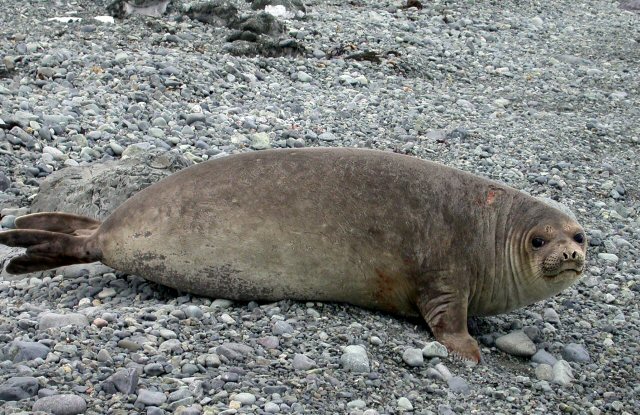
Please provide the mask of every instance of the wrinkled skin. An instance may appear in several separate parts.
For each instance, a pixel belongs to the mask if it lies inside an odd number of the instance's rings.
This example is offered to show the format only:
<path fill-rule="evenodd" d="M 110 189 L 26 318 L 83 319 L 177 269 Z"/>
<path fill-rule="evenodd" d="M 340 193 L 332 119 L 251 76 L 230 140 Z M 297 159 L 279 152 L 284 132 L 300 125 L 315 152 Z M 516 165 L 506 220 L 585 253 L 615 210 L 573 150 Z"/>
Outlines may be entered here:
<path fill-rule="evenodd" d="M 476 362 L 481 358 L 478 346 L 467 330 L 467 316 L 504 313 L 559 293 L 578 279 L 584 268 L 586 243 L 583 229 L 564 213 L 509 187 L 448 167 L 415 158 L 379 151 L 348 149 L 294 149 L 246 153 L 204 163 L 179 172 L 138 193 L 122 205 L 100 225 L 80 226 L 64 236 L 75 235 L 72 241 L 65 239 L 61 258 L 78 258 L 78 262 L 99 260 L 110 266 L 187 292 L 219 298 L 272 301 L 287 299 L 343 302 L 404 315 L 422 315 L 436 337 L 456 356 Z M 36 214 L 17 219 L 18 226 L 45 233 L 57 214 Z M 0 243 L 17 246 L 27 230 L 0 233 Z M 27 255 L 16 261 L 13 271 L 22 273 L 42 255 L 31 260 Z M 75 222 L 68 217 L 58 220 L 73 230 Z"/>

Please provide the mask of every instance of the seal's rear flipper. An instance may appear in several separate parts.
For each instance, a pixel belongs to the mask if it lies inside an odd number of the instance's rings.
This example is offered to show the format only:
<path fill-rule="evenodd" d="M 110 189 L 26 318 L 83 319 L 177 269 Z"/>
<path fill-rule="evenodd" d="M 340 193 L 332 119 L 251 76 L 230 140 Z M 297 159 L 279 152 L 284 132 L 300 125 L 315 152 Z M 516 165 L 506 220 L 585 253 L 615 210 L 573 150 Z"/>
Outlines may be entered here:
<path fill-rule="evenodd" d="M 15 222 L 18 229 L 35 229 L 68 234 L 85 235 L 92 232 L 100 226 L 100 222 L 88 217 L 64 213 L 49 212 L 45 213 L 37 213 L 18 217 Z"/>
<path fill-rule="evenodd" d="M 25 254 L 12 258 L 6 268 L 6 271 L 12 274 L 17 274 L 44 270 L 72 264 L 93 262 L 101 260 L 101 253 L 91 236 L 100 223 L 92 219 L 80 216 L 57 213 L 43 213 L 24 216 L 16 219 L 16 225 L 19 229 L 0 232 L 0 243 L 8 246 L 26 248 Z"/>

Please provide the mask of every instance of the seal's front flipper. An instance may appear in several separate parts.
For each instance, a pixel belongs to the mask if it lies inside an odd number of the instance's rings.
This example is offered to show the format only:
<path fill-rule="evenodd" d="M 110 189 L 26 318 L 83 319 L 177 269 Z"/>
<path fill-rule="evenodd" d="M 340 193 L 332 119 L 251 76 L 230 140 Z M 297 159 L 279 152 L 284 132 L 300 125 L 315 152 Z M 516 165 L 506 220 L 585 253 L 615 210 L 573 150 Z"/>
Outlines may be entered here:
<path fill-rule="evenodd" d="M 100 260 L 102 255 L 92 238 L 88 236 L 76 236 L 72 234 L 32 229 L 18 229 L 0 232 L 0 243 L 9 246 L 27 248 L 24 254 L 11 259 L 5 270 L 12 274 L 18 274 L 44 270 L 72 264 L 94 262 Z"/>
<path fill-rule="evenodd" d="M 446 346 L 450 353 L 456 357 L 474 362 L 479 364 L 481 357 L 480 350 L 476 341 L 468 334 L 467 321 L 467 296 L 456 290 L 447 291 L 442 289 L 436 290 L 432 289 L 427 292 L 421 293 L 418 299 L 418 307 L 422 315 L 430 327 L 437 341 Z"/>
<path fill-rule="evenodd" d="M 47 212 L 43 213 L 37 213 L 18 217 L 15 222 L 18 229 L 36 229 L 46 231 L 75 235 L 86 235 L 91 233 L 100 226 L 100 222 L 91 218 L 72 214 L 53 212 Z"/>

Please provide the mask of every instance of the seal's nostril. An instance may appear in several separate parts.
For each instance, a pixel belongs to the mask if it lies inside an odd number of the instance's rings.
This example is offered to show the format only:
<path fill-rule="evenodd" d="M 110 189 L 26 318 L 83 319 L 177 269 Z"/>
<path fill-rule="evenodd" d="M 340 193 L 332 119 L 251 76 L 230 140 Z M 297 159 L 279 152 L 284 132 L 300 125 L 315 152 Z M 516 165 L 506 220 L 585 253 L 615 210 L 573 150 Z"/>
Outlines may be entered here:
<path fill-rule="evenodd" d="M 568 259 L 568 256 L 566 252 L 563 252 L 563 255 L 565 260 Z"/>
<path fill-rule="evenodd" d="M 572 258 L 575 259 L 577 258 L 577 253 L 575 250 L 572 255 Z"/>

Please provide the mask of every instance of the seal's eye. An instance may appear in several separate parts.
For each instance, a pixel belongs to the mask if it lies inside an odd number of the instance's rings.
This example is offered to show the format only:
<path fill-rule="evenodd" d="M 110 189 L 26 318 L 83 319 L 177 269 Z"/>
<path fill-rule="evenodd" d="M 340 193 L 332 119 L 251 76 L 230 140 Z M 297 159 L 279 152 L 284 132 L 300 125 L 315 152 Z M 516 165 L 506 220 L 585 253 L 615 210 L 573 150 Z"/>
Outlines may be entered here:
<path fill-rule="evenodd" d="M 583 233 L 576 233 L 573 238 L 576 243 L 580 244 L 584 243 L 585 238 Z"/>
<path fill-rule="evenodd" d="M 536 238 L 533 238 L 531 243 L 532 243 L 533 248 L 540 248 L 547 242 L 543 239 L 538 237 L 534 237 Z"/>

